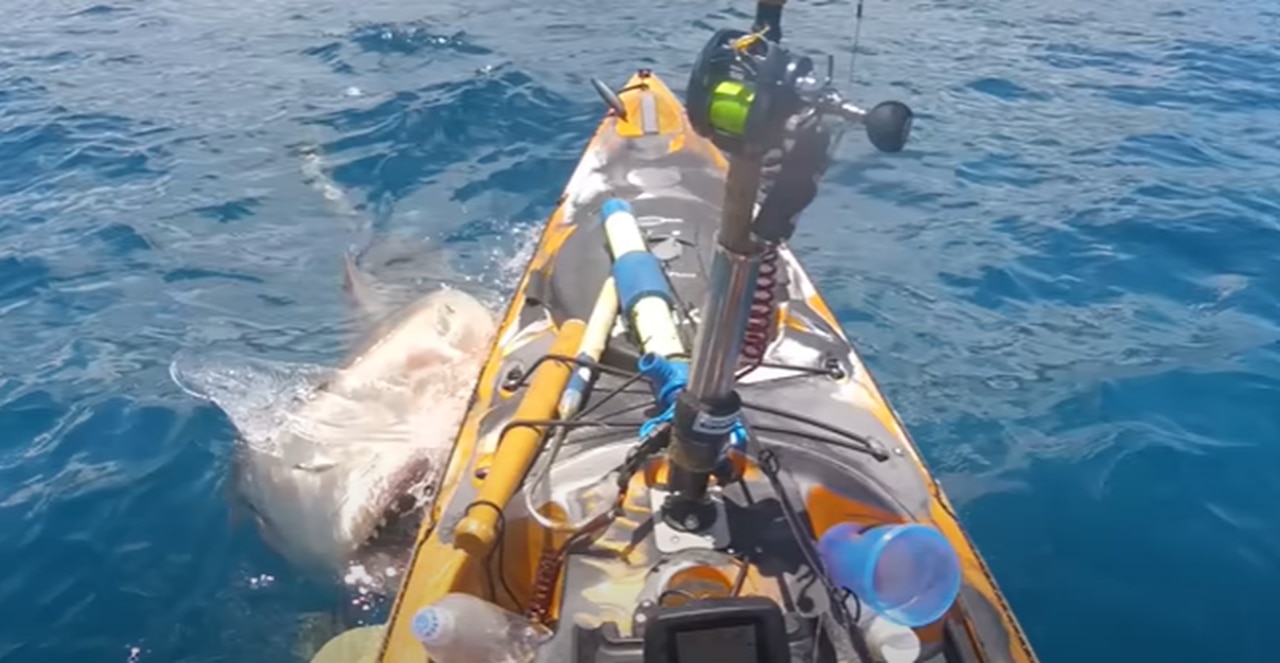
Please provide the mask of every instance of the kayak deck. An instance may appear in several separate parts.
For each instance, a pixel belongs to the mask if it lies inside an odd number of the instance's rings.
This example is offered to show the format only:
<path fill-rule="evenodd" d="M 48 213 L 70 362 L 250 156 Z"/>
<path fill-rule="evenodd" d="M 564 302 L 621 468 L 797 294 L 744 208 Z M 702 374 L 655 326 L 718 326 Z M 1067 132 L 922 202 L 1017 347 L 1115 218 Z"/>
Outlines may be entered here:
<path fill-rule="evenodd" d="M 682 104 L 658 77 L 642 70 L 619 93 L 626 114 L 610 113 L 596 131 L 549 221 L 514 296 L 477 385 L 436 504 L 422 531 L 390 620 L 379 662 L 424 662 L 425 654 L 409 630 L 414 610 L 454 590 L 472 593 L 518 613 L 545 602 L 547 620 L 559 627 L 538 656 L 541 661 L 584 661 L 583 648 L 605 645 L 624 648 L 638 606 L 666 602 L 662 583 L 693 565 L 703 570 L 694 585 L 727 584 L 735 595 L 769 596 L 794 613 L 793 656 L 824 645 L 819 631 L 831 635 L 826 592 L 781 514 L 786 504 L 802 513 L 815 537 L 839 522 L 882 523 L 917 521 L 937 526 L 958 552 L 962 571 L 961 595 L 944 620 L 917 630 L 923 647 L 921 660 L 1030 662 L 1036 660 L 1008 606 L 907 434 L 799 262 L 785 245 L 777 251 L 774 330 L 763 365 L 738 382 L 744 415 L 769 457 L 738 458 L 742 479 L 713 489 L 725 506 L 720 544 L 748 563 L 712 549 L 669 553 L 680 535 L 652 519 L 665 476 L 663 461 L 652 462 L 630 479 L 620 516 L 588 543 L 565 554 L 548 573 L 548 552 L 562 545 L 567 534 L 546 529 L 528 516 L 524 494 L 529 468 L 545 448 L 570 366 L 546 355 L 573 355 L 612 264 L 600 216 L 602 204 L 611 197 L 628 201 L 652 251 L 663 263 L 681 309 L 679 327 L 686 348 L 693 347 L 699 306 L 705 296 L 724 188 L 725 158 L 688 126 Z M 634 448 L 654 397 L 645 382 L 629 378 L 642 351 L 619 322 L 599 361 L 614 372 L 598 377 L 585 407 L 596 408 L 566 435 L 546 482 L 557 504 L 587 506 L 591 487 Z M 543 424 L 511 427 L 511 422 L 528 418 Z M 848 651 L 837 639 L 825 646 Z"/>

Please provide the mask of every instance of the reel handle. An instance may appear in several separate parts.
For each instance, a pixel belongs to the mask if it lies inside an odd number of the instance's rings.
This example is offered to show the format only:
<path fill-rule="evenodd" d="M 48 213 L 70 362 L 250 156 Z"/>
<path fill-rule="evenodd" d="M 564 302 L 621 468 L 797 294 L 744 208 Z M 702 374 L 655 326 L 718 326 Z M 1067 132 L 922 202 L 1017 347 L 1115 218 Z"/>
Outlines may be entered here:
<path fill-rule="evenodd" d="M 836 103 L 831 104 L 824 112 L 836 116 L 849 123 L 863 125 L 869 140 L 875 148 L 882 152 L 893 153 L 901 151 L 908 141 L 914 118 L 913 112 L 905 103 L 890 100 L 879 103 L 869 111 L 863 109 L 850 102 L 841 99 Z"/>

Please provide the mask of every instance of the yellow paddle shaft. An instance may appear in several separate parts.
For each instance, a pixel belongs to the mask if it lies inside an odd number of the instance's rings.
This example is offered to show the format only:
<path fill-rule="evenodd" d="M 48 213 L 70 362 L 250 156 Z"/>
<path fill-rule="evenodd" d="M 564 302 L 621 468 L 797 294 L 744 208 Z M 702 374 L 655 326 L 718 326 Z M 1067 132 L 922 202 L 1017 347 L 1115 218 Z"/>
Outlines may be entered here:
<path fill-rule="evenodd" d="M 511 428 L 501 438 L 491 466 L 475 499 L 476 504 L 490 503 L 503 510 L 518 488 L 540 450 L 546 431 L 542 427 L 520 426 Z M 546 420 L 554 417 L 559 400 L 571 373 L 571 366 L 564 361 L 547 360 L 537 368 L 513 416 L 517 420 Z M 484 555 L 495 542 L 498 513 L 491 507 L 475 506 L 458 524 L 455 530 L 455 544 L 472 555 Z M 571 356 L 579 348 L 586 326 L 582 320 L 570 319 L 563 322 L 549 351 L 552 355 Z"/>

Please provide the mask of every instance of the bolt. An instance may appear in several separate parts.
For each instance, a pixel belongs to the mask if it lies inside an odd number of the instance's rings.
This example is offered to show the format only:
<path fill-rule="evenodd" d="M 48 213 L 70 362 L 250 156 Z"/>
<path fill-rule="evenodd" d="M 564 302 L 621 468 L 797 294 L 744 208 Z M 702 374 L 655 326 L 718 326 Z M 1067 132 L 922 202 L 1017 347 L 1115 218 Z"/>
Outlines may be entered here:
<path fill-rule="evenodd" d="M 509 369 L 504 376 L 503 388 L 509 392 L 518 388 L 524 376 L 524 372 L 521 366 L 517 365 Z"/>

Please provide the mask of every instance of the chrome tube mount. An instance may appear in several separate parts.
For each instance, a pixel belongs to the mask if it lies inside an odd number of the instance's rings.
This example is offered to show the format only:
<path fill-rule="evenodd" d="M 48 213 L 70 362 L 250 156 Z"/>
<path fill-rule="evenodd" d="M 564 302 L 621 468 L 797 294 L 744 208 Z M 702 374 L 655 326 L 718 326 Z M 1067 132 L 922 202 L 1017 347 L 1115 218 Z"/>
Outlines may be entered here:
<path fill-rule="evenodd" d="M 704 47 L 691 72 L 686 105 L 692 127 L 728 155 L 729 162 L 722 213 L 707 292 L 701 314 L 686 387 L 676 400 L 672 421 L 672 437 L 667 452 L 670 463 L 670 496 L 662 509 L 666 524 L 685 531 L 701 531 L 713 526 L 717 511 L 706 498 L 709 479 L 721 467 L 729 444 L 745 442 L 735 377 L 762 256 L 767 249 L 791 238 L 799 212 L 816 196 L 816 183 L 826 168 L 829 137 L 821 119 L 831 118 L 864 124 L 871 142 L 881 151 L 897 152 L 905 145 L 911 126 L 911 110 L 899 102 L 885 102 L 866 112 L 844 100 L 831 84 L 833 61 L 829 59 L 826 80 L 816 80 L 810 58 L 793 56 L 781 46 L 754 33 L 726 28 L 716 33 Z M 757 213 L 764 155 L 781 152 L 781 168 Z"/>

